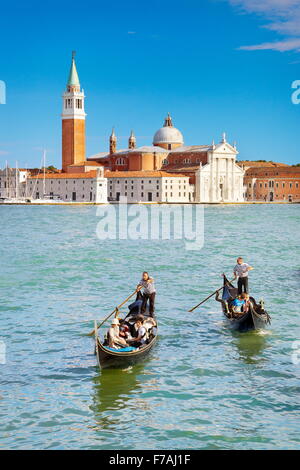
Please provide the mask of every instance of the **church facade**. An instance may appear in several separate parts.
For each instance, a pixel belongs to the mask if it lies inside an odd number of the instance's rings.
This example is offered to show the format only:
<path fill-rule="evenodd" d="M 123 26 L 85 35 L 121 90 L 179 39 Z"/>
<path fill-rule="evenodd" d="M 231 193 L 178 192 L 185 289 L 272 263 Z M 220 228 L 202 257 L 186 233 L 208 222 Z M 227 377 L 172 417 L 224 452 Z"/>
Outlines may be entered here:
<path fill-rule="evenodd" d="M 182 133 L 174 127 L 171 117 L 168 113 L 163 126 L 154 135 L 152 145 L 137 147 L 135 137 L 132 130 L 128 142 L 128 148 L 117 150 L 117 137 L 113 128 L 109 144 L 109 152 L 96 154 L 88 158 L 88 162 L 96 162 L 104 166 L 111 179 L 114 172 L 122 173 L 126 179 L 126 172 L 140 172 L 141 177 L 149 171 L 165 172 L 172 176 L 173 180 L 183 175 L 188 178 L 189 189 L 185 192 L 188 196 L 185 202 L 211 203 L 244 202 L 244 170 L 236 162 L 238 153 L 235 145 L 231 145 L 226 141 L 226 137 L 224 133 L 219 144 L 185 146 Z"/>

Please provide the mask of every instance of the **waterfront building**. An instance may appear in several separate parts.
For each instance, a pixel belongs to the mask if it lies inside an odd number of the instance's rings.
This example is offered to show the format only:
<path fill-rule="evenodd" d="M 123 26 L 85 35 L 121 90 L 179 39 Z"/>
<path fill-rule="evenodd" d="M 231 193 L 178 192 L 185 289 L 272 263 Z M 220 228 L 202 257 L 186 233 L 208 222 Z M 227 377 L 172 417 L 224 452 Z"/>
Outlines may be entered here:
<path fill-rule="evenodd" d="M 47 198 L 51 200 L 59 200 L 65 202 L 78 202 L 107 203 L 107 178 L 105 178 L 103 168 L 97 168 L 96 170 L 92 170 L 80 173 L 52 173 L 35 175 L 27 177 L 26 192 L 26 197 L 34 199 L 43 199 Z"/>
<path fill-rule="evenodd" d="M 246 197 L 247 201 L 259 201 L 292 202 L 300 202 L 300 167 L 296 167 L 284 165 L 280 165 L 278 166 L 254 167 L 249 167 L 246 172 L 245 177 Z"/>
<path fill-rule="evenodd" d="M 25 193 L 26 182 L 28 174 L 28 170 L 15 168 L 10 168 L 7 166 L 2 171 L 0 168 L 0 198 L 8 198 L 6 199 L 24 197 Z"/>
<path fill-rule="evenodd" d="M 183 174 L 174 174 L 163 171 L 155 170 L 151 171 L 145 170 L 143 171 L 107 171 L 106 176 L 108 180 L 108 201 L 119 201 L 123 196 L 129 203 L 138 202 L 148 202 L 183 203 L 194 202 L 195 196 L 195 186 L 190 184 L 189 177 Z"/>
<path fill-rule="evenodd" d="M 244 202 L 244 186 L 243 182 L 244 170 L 237 164 L 236 160 L 238 153 L 235 145 L 230 145 L 227 141 L 224 133 L 220 144 L 185 146 L 182 133 L 174 127 L 171 116 L 168 114 L 162 127 L 154 135 L 152 145 L 136 147 L 136 140 L 132 130 L 128 144 L 128 148 L 117 150 L 117 137 L 114 129 L 110 137 L 109 152 L 96 154 L 88 158 L 89 162 L 97 162 L 103 165 L 105 169 L 111 172 L 136 172 L 161 171 L 169 173 L 175 181 L 179 174 L 187 176 L 191 187 L 189 201 L 203 203 Z"/>

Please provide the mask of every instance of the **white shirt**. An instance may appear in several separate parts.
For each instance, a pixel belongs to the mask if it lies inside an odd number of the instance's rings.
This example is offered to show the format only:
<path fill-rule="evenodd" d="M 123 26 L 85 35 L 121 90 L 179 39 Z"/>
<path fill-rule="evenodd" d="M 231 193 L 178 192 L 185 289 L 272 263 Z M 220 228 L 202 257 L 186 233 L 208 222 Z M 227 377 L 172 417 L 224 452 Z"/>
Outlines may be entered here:
<path fill-rule="evenodd" d="M 112 325 L 109 329 L 109 345 L 110 347 L 114 347 L 115 349 L 119 349 L 122 342 L 123 338 L 121 339 L 119 335 L 119 327 L 114 328 Z"/>
<path fill-rule="evenodd" d="M 241 263 L 243 264 L 236 264 L 235 268 L 234 269 L 234 273 L 238 275 L 238 277 L 247 277 L 248 275 L 248 269 L 250 266 L 250 265 L 246 263 Z"/>
<path fill-rule="evenodd" d="M 153 278 L 148 278 L 153 282 L 143 280 L 143 279 L 140 281 L 138 285 L 142 286 L 145 294 L 151 294 L 156 292 L 155 285 L 154 287 L 154 282 Z"/>
<path fill-rule="evenodd" d="M 146 342 L 147 338 L 147 331 L 145 327 L 143 326 L 141 326 L 137 331 L 137 336 L 139 337 L 143 336 L 144 337 L 140 340 L 141 344 L 144 344 Z"/>

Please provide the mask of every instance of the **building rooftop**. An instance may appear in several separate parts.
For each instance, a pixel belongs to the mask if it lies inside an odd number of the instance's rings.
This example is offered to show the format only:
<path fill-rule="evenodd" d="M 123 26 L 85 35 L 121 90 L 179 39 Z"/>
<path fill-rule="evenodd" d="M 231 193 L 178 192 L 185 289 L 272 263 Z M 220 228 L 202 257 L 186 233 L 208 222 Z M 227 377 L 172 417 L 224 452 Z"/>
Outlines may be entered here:
<path fill-rule="evenodd" d="M 90 166 L 100 166 L 98 167 L 102 166 L 101 163 L 91 160 L 92 161 L 85 161 L 70 165 L 68 166 L 72 168 L 73 167 Z"/>
<path fill-rule="evenodd" d="M 236 162 L 239 166 L 243 165 L 246 167 L 257 167 L 261 168 L 272 167 L 289 167 L 290 165 L 283 163 L 276 162 L 258 161 L 252 161 L 242 160 Z"/>
<path fill-rule="evenodd" d="M 31 179 L 41 179 L 41 180 L 45 178 L 46 179 L 78 179 L 83 178 L 81 179 L 95 178 L 97 174 L 97 170 L 93 170 L 83 173 L 62 173 L 64 172 L 57 174 L 58 173 L 52 174 L 47 174 L 43 175 L 43 173 L 36 175 L 30 176 Z"/>
<path fill-rule="evenodd" d="M 145 170 L 141 171 L 111 171 L 107 170 L 106 172 L 105 170 L 105 177 L 108 178 L 132 178 L 139 177 L 137 178 L 145 177 L 143 178 L 168 177 L 187 177 L 186 175 L 182 174 L 158 170 L 150 171 Z"/>
<path fill-rule="evenodd" d="M 131 153 L 164 153 L 168 154 L 170 151 L 158 146 L 142 146 L 132 149 L 126 149 L 120 150 L 114 153 L 113 155 L 117 155 Z"/>

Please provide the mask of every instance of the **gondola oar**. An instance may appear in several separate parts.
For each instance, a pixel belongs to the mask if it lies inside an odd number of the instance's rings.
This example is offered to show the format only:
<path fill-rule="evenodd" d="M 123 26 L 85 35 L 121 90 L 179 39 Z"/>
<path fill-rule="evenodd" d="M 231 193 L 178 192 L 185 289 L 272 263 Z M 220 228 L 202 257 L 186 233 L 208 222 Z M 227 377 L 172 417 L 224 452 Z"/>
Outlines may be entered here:
<path fill-rule="evenodd" d="M 136 290 L 129 296 L 119 305 L 103 320 L 101 322 L 98 326 L 98 328 L 108 319 L 120 309 L 129 299 L 137 293 L 137 290 Z M 95 329 L 94 329 L 88 333 L 87 336 L 91 336 L 94 335 L 95 331 Z"/>
<path fill-rule="evenodd" d="M 223 289 L 224 285 L 222 287 L 218 289 L 202 301 L 191 309 L 190 308 L 189 312 L 192 312 L 198 307 L 204 303 L 210 298 L 218 292 Z M 230 283 L 234 281 L 236 279 L 234 278 L 230 281 L 229 281 Z"/>

